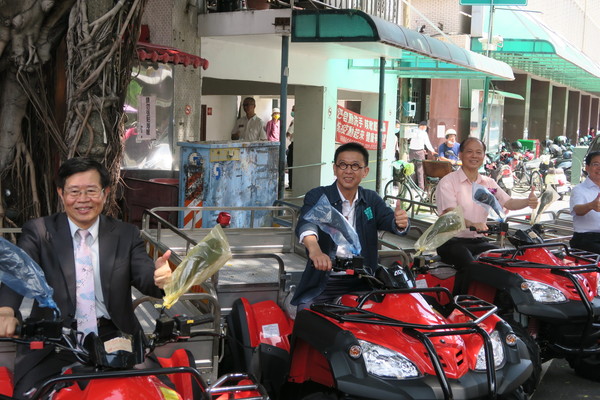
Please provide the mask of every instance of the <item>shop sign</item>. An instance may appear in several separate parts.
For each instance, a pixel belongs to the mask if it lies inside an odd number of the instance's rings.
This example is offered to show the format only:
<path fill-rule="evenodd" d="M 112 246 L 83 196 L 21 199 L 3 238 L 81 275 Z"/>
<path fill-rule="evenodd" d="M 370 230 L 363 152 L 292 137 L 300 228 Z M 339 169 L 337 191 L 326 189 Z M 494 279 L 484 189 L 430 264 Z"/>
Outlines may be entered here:
<path fill-rule="evenodd" d="M 336 142 L 340 143 L 357 142 L 361 144 L 368 150 L 377 150 L 378 124 L 378 120 L 366 117 L 362 115 L 358 114 L 338 105 L 337 107 L 336 130 Z M 386 144 L 388 127 L 388 121 L 384 121 L 382 148 L 386 148 Z"/>

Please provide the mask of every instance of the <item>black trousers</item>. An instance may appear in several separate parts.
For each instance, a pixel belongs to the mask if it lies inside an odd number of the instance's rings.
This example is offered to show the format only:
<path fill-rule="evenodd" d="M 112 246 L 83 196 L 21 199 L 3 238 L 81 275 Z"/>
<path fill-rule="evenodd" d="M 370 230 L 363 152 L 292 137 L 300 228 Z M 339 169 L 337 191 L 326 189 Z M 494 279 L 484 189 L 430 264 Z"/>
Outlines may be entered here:
<path fill-rule="evenodd" d="M 306 302 L 298 305 L 297 311 L 308 308 L 313 304 L 333 303 L 337 298 L 345 294 L 358 291 L 368 290 L 369 288 L 365 281 L 352 275 L 330 275 L 324 290 L 321 294 Z"/>
<path fill-rule="evenodd" d="M 581 233 L 575 232 L 570 242 L 571 247 L 578 249 L 600 254 L 600 233 L 594 232 L 587 232 Z"/>
<path fill-rule="evenodd" d="M 470 269 L 473 268 L 475 257 L 479 254 L 485 251 L 497 248 L 497 246 L 491 243 L 484 238 L 452 238 L 441 246 L 437 248 L 437 252 L 441 259 L 444 263 L 453 265 L 458 270 L 455 279 L 453 294 L 467 294 L 470 281 Z"/>

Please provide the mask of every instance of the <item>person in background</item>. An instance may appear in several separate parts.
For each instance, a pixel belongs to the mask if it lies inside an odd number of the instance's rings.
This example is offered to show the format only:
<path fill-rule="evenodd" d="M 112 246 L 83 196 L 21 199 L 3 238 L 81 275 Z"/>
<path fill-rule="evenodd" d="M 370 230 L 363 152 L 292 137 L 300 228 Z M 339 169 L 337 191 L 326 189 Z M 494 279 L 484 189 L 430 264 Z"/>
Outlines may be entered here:
<path fill-rule="evenodd" d="M 62 315 L 64 327 L 85 332 L 96 332 L 100 337 L 120 333 L 134 334 L 140 331 L 141 327 L 133 312 L 132 301 L 132 285 L 144 294 L 155 297 L 163 297 L 162 287 L 171 280 L 171 270 L 167 262 L 172 252 L 168 251 L 154 262 L 147 254 L 139 229 L 132 225 L 101 214 L 111 191 L 111 180 L 108 171 L 102 164 L 87 158 L 72 158 L 63 163 L 58 170 L 57 191 L 65 212 L 31 220 L 23 225 L 18 244 L 41 268 L 49 285 L 54 289 L 53 297 Z M 31 350 L 27 345 L 18 345 L 14 376 L 16 398 L 25 398 L 24 393 L 45 380 L 60 373 L 62 368 L 76 362 L 75 356 L 69 352 L 59 352 L 50 344 L 39 350 Z M 3 283 L 0 289 L 0 337 L 12 337 L 21 318 L 19 311 L 23 298 Z M 41 307 L 35 302 L 30 314 L 30 318 L 53 320 L 52 309 Z"/>
<path fill-rule="evenodd" d="M 272 119 L 268 121 L 265 127 L 266 132 L 266 136 L 268 141 L 279 142 L 280 138 L 280 112 L 279 108 L 273 108 L 271 116 L 272 116 Z"/>
<path fill-rule="evenodd" d="M 400 129 L 401 125 L 399 120 L 396 120 L 395 128 L 394 133 L 396 137 L 395 153 L 394 156 L 396 161 L 400 159 Z"/>
<path fill-rule="evenodd" d="M 244 115 L 237 119 L 236 123 L 231 133 L 231 139 L 234 140 L 255 141 L 262 140 L 266 140 L 266 134 L 263 122 L 255 113 L 256 103 L 254 98 L 250 97 L 246 97 L 243 101 L 242 106 L 244 111 Z"/>
<path fill-rule="evenodd" d="M 296 229 L 299 240 L 306 248 L 308 261 L 291 303 L 298 306 L 299 311 L 315 303 L 331 302 L 340 295 L 363 288 L 361 280 L 341 272 L 332 272 L 332 257 L 351 257 L 333 242 L 331 236 L 324 232 L 315 224 L 303 219 L 324 193 L 332 206 L 340 212 L 356 230 L 362 248 L 361 253 L 365 266 L 375 269 L 378 264 L 378 230 L 384 230 L 401 235 L 405 235 L 409 227 L 408 215 L 398 201 L 395 211 L 388 207 L 377 193 L 359 186 L 361 182 L 369 173 L 368 161 L 369 157 L 368 152 L 361 144 L 352 142 L 341 145 L 335 152 L 333 168 L 336 181 L 331 185 L 314 188 L 306 194 Z"/>
<path fill-rule="evenodd" d="M 484 162 L 486 147 L 482 141 L 474 137 L 469 137 L 461 142 L 459 149 L 459 158 L 462 162 L 461 168 L 445 176 L 439 181 L 436 193 L 437 212 L 442 215 L 460 206 L 464 212 L 465 224 L 467 229 L 459 232 L 456 236 L 437 248 L 437 252 L 443 262 L 453 265 L 458 270 L 454 288 L 456 294 L 463 294 L 467 292 L 469 280 L 469 269 L 477 254 L 497 247 L 484 238 L 484 234 L 468 230 L 472 227 L 479 231 L 487 231 L 488 210 L 474 201 L 472 191 L 475 183 L 487 188 L 503 208 L 510 210 L 518 210 L 526 207 L 537 208 L 538 202 L 533 187 L 527 198 L 512 198 L 500 188 L 494 179 L 480 174 L 479 169 Z"/>
<path fill-rule="evenodd" d="M 600 254 L 600 151 L 592 151 L 585 157 L 585 170 L 587 173 L 587 177 L 584 181 L 573 188 L 570 197 L 570 208 L 573 219 L 573 235 L 570 241 L 570 245 L 574 248 Z"/>
<path fill-rule="evenodd" d="M 426 157 L 426 150 L 429 150 L 434 155 L 438 155 L 431 143 L 427 131 L 427 121 L 421 121 L 417 130 L 413 130 L 407 138 L 410 139 L 409 146 L 409 161 L 415 163 L 415 172 L 418 186 L 424 190 L 425 188 L 425 182 L 424 171 L 422 162 Z"/>
<path fill-rule="evenodd" d="M 439 160 L 448 161 L 455 165 L 459 160 L 458 156 L 460 144 L 456 142 L 457 132 L 453 129 L 448 129 L 445 136 L 446 140 L 444 143 L 440 144 L 438 150 Z"/>
<path fill-rule="evenodd" d="M 288 167 L 293 167 L 293 150 L 294 140 L 293 142 L 294 128 L 295 105 L 292 106 L 291 115 L 292 119 L 288 127 L 286 134 L 287 150 L 286 154 L 287 158 L 286 157 Z M 293 169 L 289 168 L 288 171 L 288 185 L 287 189 L 292 189 L 292 183 Z"/>

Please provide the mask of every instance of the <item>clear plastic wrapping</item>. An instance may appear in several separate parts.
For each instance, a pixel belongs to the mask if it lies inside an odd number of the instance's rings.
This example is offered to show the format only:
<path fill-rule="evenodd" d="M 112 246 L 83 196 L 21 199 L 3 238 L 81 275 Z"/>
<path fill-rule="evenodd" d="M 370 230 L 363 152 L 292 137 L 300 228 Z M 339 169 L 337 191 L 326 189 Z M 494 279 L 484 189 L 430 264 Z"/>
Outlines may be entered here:
<path fill-rule="evenodd" d="M 540 197 L 540 202 L 538 207 L 532 212 L 531 219 L 531 223 L 532 225 L 536 224 L 541 216 L 551 204 L 558 200 L 559 194 L 551 186 L 547 186 L 549 187 L 544 191 Z"/>
<path fill-rule="evenodd" d="M 334 208 L 329 202 L 326 195 L 322 195 L 315 205 L 304 215 L 304 219 L 315 224 L 323 231 L 331 236 L 335 244 L 344 248 L 348 254 L 360 255 L 361 249 L 361 245 L 357 234 L 355 230 L 341 213 Z"/>
<path fill-rule="evenodd" d="M 0 281 L 22 296 L 35 299 L 41 307 L 46 307 L 58 310 L 57 306 L 53 299 L 53 289 L 48 285 L 43 272 L 39 265 L 22 249 L 5 239 L 0 237 Z"/>
<path fill-rule="evenodd" d="M 434 252 L 436 248 L 440 246 L 453 237 L 460 231 L 466 229 L 462 208 L 459 206 L 453 210 L 441 215 L 419 238 L 415 243 L 415 248 L 418 252 L 414 255 L 417 256 L 423 253 L 429 253 Z"/>
<path fill-rule="evenodd" d="M 506 218 L 505 214 L 502 207 L 496 198 L 488 189 L 481 185 L 473 182 L 472 188 L 472 192 L 474 201 L 484 207 L 489 211 L 493 211 L 498 217 L 498 222 L 504 222 Z"/>
<path fill-rule="evenodd" d="M 168 308 L 175 304 L 181 295 L 189 291 L 192 286 L 201 284 L 215 273 L 230 259 L 232 255 L 228 241 L 223 230 L 220 225 L 216 225 L 200 242 L 191 249 L 186 256 L 173 272 L 171 281 L 164 287 L 165 295 L 163 301 L 163 305 Z"/>

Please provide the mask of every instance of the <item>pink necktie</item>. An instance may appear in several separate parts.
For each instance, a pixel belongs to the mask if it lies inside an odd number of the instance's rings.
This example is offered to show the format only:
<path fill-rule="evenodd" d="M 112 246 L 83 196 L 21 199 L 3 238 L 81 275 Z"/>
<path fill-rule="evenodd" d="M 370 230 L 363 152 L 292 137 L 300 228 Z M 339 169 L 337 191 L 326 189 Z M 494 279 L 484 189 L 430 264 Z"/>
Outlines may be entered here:
<path fill-rule="evenodd" d="M 91 249 L 87 242 L 88 235 L 91 237 L 90 233 L 86 230 L 79 229 L 76 234 L 79 238 L 79 242 L 76 249 L 75 255 L 76 277 L 76 312 L 75 316 L 77 321 L 78 331 L 82 332 L 86 335 L 92 332 L 97 333 L 97 326 L 94 287 L 94 274 L 92 262 L 92 254 Z"/>

